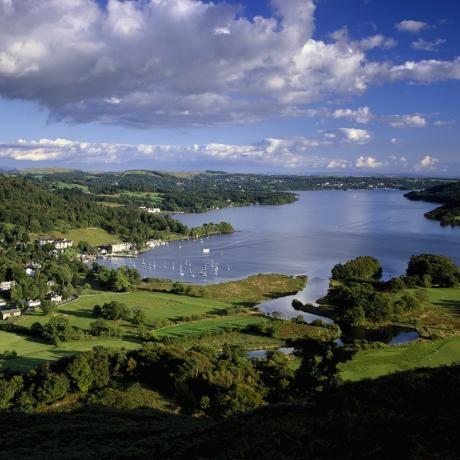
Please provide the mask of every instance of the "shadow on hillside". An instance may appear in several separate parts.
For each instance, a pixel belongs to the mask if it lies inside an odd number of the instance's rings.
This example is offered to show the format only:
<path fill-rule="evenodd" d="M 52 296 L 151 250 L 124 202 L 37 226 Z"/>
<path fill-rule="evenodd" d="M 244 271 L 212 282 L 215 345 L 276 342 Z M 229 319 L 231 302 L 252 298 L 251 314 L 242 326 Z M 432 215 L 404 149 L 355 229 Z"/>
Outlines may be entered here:
<path fill-rule="evenodd" d="M 59 313 L 65 315 L 78 317 L 83 318 L 87 318 L 96 319 L 92 314 L 90 310 L 84 309 L 69 309 L 67 310 L 63 309 L 59 311 Z"/>
<path fill-rule="evenodd" d="M 441 307 L 449 311 L 449 313 L 455 316 L 460 316 L 460 300 L 456 299 L 448 300 L 450 299 L 444 299 L 437 302 L 433 302 L 435 303 L 433 304 Z"/>
<path fill-rule="evenodd" d="M 460 391 L 458 385 L 460 366 L 435 369 L 421 369 L 399 373 L 377 379 L 345 384 L 314 399 L 266 406 L 243 415 L 217 420 L 165 412 L 152 408 L 129 409 L 125 410 L 89 405 L 63 412 L 47 412 L 28 414 L 1 412 L 0 427 L 2 435 L 2 458 L 27 459 L 88 459 L 92 460 L 150 458 L 173 459 L 278 459 L 282 460 L 315 458 L 336 459 L 440 458 L 445 459 L 458 458 L 458 420 L 460 416 Z"/>

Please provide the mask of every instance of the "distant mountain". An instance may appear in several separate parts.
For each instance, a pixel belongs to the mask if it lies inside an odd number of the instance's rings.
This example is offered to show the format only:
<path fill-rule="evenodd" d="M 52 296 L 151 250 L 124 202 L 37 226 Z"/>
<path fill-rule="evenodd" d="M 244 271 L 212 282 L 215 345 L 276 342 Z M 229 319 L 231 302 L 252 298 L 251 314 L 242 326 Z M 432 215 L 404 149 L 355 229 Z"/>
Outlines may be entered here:
<path fill-rule="evenodd" d="M 69 168 L 62 168 L 52 167 L 50 168 L 30 168 L 20 169 L 16 171 L 20 174 L 29 175 L 55 174 L 69 173 L 76 172 L 82 172 L 81 170 Z"/>

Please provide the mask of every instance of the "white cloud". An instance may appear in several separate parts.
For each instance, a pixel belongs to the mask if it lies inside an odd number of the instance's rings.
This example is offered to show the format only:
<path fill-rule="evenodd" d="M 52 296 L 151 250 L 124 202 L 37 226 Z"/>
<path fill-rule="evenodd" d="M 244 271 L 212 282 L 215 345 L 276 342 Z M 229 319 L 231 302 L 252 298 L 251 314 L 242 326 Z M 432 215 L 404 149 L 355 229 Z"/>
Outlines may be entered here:
<path fill-rule="evenodd" d="M 437 39 L 430 41 L 425 40 L 419 37 L 416 41 L 412 42 L 412 47 L 417 50 L 419 50 L 431 52 L 435 52 L 439 51 L 439 47 L 445 43 L 446 43 L 446 39 Z"/>
<path fill-rule="evenodd" d="M 421 168 L 430 168 L 434 166 L 439 163 L 439 159 L 433 157 L 429 155 L 427 155 L 420 161 L 419 166 Z"/>
<path fill-rule="evenodd" d="M 429 25 L 425 22 L 416 20 L 403 20 L 398 23 L 395 26 L 398 31 L 413 33 L 417 33 L 427 28 L 428 26 Z"/>
<path fill-rule="evenodd" d="M 154 126 L 198 126 L 222 123 L 246 123 L 278 115 L 302 115 L 310 104 L 330 100 L 337 95 L 347 98 L 364 93 L 369 87 L 395 81 L 428 82 L 460 78 L 460 58 L 450 61 L 430 60 L 398 63 L 372 60 L 367 54 L 368 49 L 395 47 L 395 41 L 379 34 L 353 41 L 346 30 L 336 31 L 330 43 L 314 37 L 314 0 L 273 0 L 274 11 L 271 17 L 244 18 L 236 7 L 224 2 L 206 2 L 202 0 L 153 0 L 133 1 L 109 0 L 105 10 L 94 0 L 53 1 L 13 0 L 0 16 L 0 97 L 35 101 L 49 110 L 51 119 L 72 122 L 96 122 L 148 128 Z"/>
<path fill-rule="evenodd" d="M 246 145 L 238 145 L 217 143 L 197 144 L 186 146 L 163 144 L 117 144 L 84 142 L 61 139 L 41 139 L 28 141 L 20 138 L 17 142 L 0 144 L 0 159 L 37 162 L 50 161 L 61 164 L 116 164 L 139 163 L 149 161 L 187 164 L 192 163 L 202 164 L 209 161 L 259 164 L 263 167 L 272 166 L 283 168 L 303 167 L 314 168 L 326 168 L 331 159 L 317 155 L 313 151 L 322 144 L 320 139 L 301 138 L 269 138 L 257 143 Z M 337 162 L 343 161 L 337 158 Z"/>
<path fill-rule="evenodd" d="M 356 159 L 355 166 L 357 168 L 372 169 L 379 168 L 383 166 L 383 163 L 379 161 L 375 158 L 371 156 L 361 156 Z"/>
<path fill-rule="evenodd" d="M 349 161 L 340 159 L 338 160 L 332 160 L 327 164 L 327 168 L 330 169 L 344 169 L 349 167 L 350 165 Z"/>
<path fill-rule="evenodd" d="M 426 127 L 427 123 L 426 119 L 423 116 L 416 114 L 412 115 L 394 115 L 390 117 L 389 126 L 396 128 L 404 128 L 408 127 L 413 128 L 422 128 Z"/>
<path fill-rule="evenodd" d="M 348 118 L 352 119 L 358 123 L 367 124 L 371 120 L 372 116 L 369 107 L 365 106 L 366 107 L 361 107 L 355 110 L 349 109 L 350 108 L 344 109 L 336 109 L 332 114 L 332 118 Z"/>
<path fill-rule="evenodd" d="M 371 137 L 372 137 L 369 131 L 363 129 L 355 128 L 340 128 L 339 130 L 345 137 L 345 141 L 356 144 L 364 144 L 370 141 Z"/>

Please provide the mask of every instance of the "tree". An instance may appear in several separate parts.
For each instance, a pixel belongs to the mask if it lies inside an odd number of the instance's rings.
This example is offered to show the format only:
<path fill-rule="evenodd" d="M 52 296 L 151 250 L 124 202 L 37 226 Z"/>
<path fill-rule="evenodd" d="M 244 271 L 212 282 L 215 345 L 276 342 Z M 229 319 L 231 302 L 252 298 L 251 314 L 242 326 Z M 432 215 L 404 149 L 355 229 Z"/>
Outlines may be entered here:
<path fill-rule="evenodd" d="M 407 276 L 417 278 L 419 286 L 424 286 L 430 283 L 430 280 L 433 285 L 443 287 L 455 287 L 460 281 L 460 269 L 453 263 L 451 259 L 445 256 L 432 254 L 421 254 L 410 258 L 407 270 Z M 429 275 L 431 279 L 427 278 Z"/>
<path fill-rule="evenodd" d="M 131 311 L 126 304 L 116 301 L 110 301 L 112 302 L 105 303 L 102 307 L 97 305 L 93 308 L 93 312 L 94 316 L 103 318 L 109 320 L 113 320 L 117 321 L 122 320 L 129 320 L 131 315 Z"/>
<path fill-rule="evenodd" d="M 382 275 L 382 268 L 380 263 L 376 258 L 368 256 L 361 256 L 342 264 L 337 264 L 332 270 L 332 279 L 337 280 L 351 280 L 355 279 L 357 280 L 361 279 L 376 280 L 380 279 Z"/>
<path fill-rule="evenodd" d="M 305 339 L 300 339 L 290 342 L 290 346 L 294 347 L 293 355 L 301 359 L 301 363 L 295 375 L 295 380 L 296 392 L 300 395 L 304 395 L 324 391 L 336 386 L 339 380 L 339 364 L 351 359 L 353 352 L 347 348 L 338 345 L 333 341 L 319 341 L 307 338 Z"/>

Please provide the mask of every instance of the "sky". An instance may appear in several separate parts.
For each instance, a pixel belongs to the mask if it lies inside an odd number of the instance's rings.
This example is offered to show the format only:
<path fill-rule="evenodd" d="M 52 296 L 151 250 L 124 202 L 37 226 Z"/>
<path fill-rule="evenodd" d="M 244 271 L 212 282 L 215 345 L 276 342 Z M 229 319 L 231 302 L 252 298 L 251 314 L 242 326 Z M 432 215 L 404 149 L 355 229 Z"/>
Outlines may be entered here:
<path fill-rule="evenodd" d="M 451 0 L 226 0 L 0 0 L 0 168 L 58 167 L 100 170 L 150 169 L 155 170 L 216 170 L 292 174 L 380 174 L 460 176 L 460 1 Z"/>

